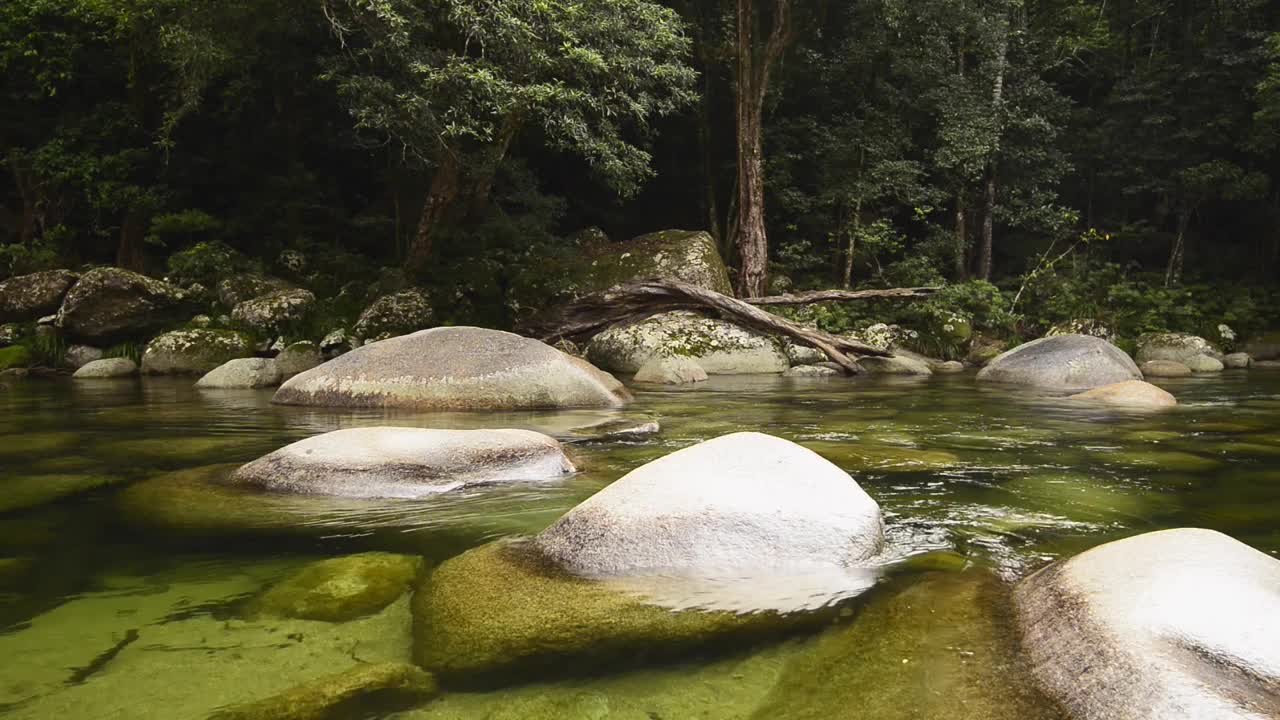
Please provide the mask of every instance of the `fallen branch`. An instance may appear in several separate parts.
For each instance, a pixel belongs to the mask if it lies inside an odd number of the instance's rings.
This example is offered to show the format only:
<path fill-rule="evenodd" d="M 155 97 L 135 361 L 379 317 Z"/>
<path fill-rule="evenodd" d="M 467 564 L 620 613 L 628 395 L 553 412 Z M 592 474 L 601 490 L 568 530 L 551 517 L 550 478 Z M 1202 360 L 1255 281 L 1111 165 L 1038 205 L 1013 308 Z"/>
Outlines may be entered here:
<path fill-rule="evenodd" d="M 836 300 L 899 297 L 923 297 L 932 291 L 927 288 L 861 291 L 829 291 L 841 296 L 795 302 L 801 297 L 823 294 L 812 293 L 744 301 L 683 282 L 667 280 L 648 280 L 630 283 L 584 297 L 567 305 L 551 318 L 526 329 L 527 333 L 551 344 L 565 339 L 578 340 L 588 338 L 613 327 L 636 323 L 658 314 L 679 310 L 710 312 L 727 321 L 765 333 L 787 337 L 799 344 L 818 349 L 852 375 L 863 372 L 855 361 L 857 356 L 888 357 L 892 354 L 861 342 L 802 326 L 758 308 L 754 304 L 779 305 Z"/>
<path fill-rule="evenodd" d="M 792 306 L 826 302 L 853 301 L 871 299 L 895 299 L 928 297 L 939 291 L 939 287 L 919 287 L 876 290 L 849 291 L 845 290 L 825 290 L 766 297 L 745 299 L 744 302 L 757 306 Z"/>

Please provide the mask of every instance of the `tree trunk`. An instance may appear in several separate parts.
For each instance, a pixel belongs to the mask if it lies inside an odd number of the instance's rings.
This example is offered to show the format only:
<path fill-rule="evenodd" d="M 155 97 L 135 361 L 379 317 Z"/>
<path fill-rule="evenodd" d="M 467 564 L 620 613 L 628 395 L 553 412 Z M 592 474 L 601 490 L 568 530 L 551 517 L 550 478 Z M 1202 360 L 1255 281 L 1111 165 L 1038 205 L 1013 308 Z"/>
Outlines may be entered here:
<path fill-rule="evenodd" d="M 981 280 L 990 280 L 993 267 L 993 250 L 994 218 L 997 202 L 997 171 L 1003 125 L 1004 88 L 1010 29 L 1010 19 L 1006 8 L 1002 14 L 995 75 L 993 85 L 991 111 L 996 129 L 992 144 L 991 154 L 987 162 L 984 205 L 984 214 L 977 272 Z"/>
<path fill-rule="evenodd" d="M 700 157 L 704 179 L 704 209 L 707 219 L 708 229 L 717 247 L 722 247 L 724 239 L 722 234 L 717 195 L 715 166 L 713 158 L 712 135 L 712 126 L 708 104 L 710 103 L 711 84 L 710 73 L 703 70 L 704 84 L 703 94 L 698 105 L 698 137 Z"/>
<path fill-rule="evenodd" d="M 1189 210 L 1184 209 L 1179 211 L 1177 235 L 1172 245 L 1166 272 L 1165 284 L 1166 288 L 1179 284 L 1182 278 L 1185 249 L 1185 238 L 1191 215 Z"/>
<path fill-rule="evenodd" d="M 977 272 L 979 279 L 986 281 L 991 280 L 993 265 L 993 240 L 997 193 L 997 182 L 995 169 L 993 165 L 988 170 L 985 186 L 984 211 Z"/>
<path fill-rule="evenodd" d="M 853 228 L 849 235 L 845 257 L 845 261 L 842 280 L 842 287 L 847 290 L 852 287 L 852 275 L 857 238 L 861 228 L 863 199 L 859 197 L 855 204 L 853 219 Z"/>
<path fill-rule="evenodd" d="M 116 261 L 116 265 L 125 269 L 141 273 L 145 268 L 145 258 L 143 250 L 144 237 L 147 225 L 147 221 L 141 212 L 134 210 L 127 210 L 120 229 Z"/>
<path fill-rule="evenodd" d="M 961 282 L 968 281 L 967 212 L 964 201 L 964 194 L 962 189 L 956 192 L 955 213 L 955 258 L 954 265 L 956 280 Z"/>
<path fill-rule="evenodd" d="M 461 190 L 461 168 L 457 157 L 452 153 L 446 153 L 435 173 L 424 202 L 417 229 L 407 248 L 405 266 L 410 273 L 421 274 L 430 269 L 434 237 L 446 217 L 459 198 Z"/>

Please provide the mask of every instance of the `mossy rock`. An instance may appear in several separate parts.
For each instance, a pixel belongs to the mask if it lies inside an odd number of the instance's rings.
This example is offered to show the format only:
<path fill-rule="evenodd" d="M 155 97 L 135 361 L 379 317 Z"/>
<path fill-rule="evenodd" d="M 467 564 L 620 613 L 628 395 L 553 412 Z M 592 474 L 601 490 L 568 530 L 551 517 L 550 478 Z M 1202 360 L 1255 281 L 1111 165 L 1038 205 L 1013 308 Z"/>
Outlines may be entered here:
<path fill-rule="evenodd" d="M 246 453 L 246 439 L 228 436 L 197 436 L 189 437 L 153 438 L 115 441 L 96 446 L 92 451 L 94 455 L 116 462 L 141 463 L 171 467 L 188 466 L 228 459 L 237 455 L 251 455 L 255 448 L 251 445 Z"/>
<path fill-rule="evenodd" d="M 388 710 L 424 702 L 437 694 L 438 687 L 433 677 L 420 669 L 404 663 L 382 663 L 361 666 L 299 685 L 265 700 L 221 710 L 210 716 L 209 720 L 334 720 L 358 715 L 363 718 L 371 707 Z"/>
<path fill-rule="evenodd" d="M 33 363 L 35 359 L 27 347 L 19 345 L 0 349 L 0 370 L 5 370 L 13 368 L 23 368 L 30 367 Z"/>
<path fill-rule="evenodd" d="M 878 590 L 851 624 L 826 631 L 810 652 L 792 661 L 760 708 L 752 716 L 753 720 L 819 720 L 864 718 L 868 720 L 918 720 L 926 718 L 959 718 L 965 720 L 1049 720 L 1061 717 L 1035 689 L 1016 655 L 1015 639 L 1004 629 L 1012 625 L 1008 592 L 994 576 L 982 570 L 959 573 L 931 573 L 918 578 L 907 578 Z"/>
<path fill-rule="evenodd" d="M 332 622 L 343 622 L 378 612 L 406 593 L 424 566 L 422 558 L 387 553 L 375 552 L 324 560 L 311 564 L 267 590 L 251 604 L 251 612 L 264 615 Z"/>
<path fill-rule="evenodd" d="M 482 546 L 443 563 L 421 583 L 414 596 L 415 656 L 420 664 L 456 686 L 491 686 L 510 682 L 513 677 L 545 676 L 552 673 L 595 672 L 602 668 L 677 656 L 695 649 L 704 652 L 716 647 L 779 637 L 788 631 L 829 622 L 830 611 L 781 615 L 769 612 L 744 615 L 720 612 L 672 611 L 654 606 L 599 583 L 567 575 L 538 557 L 526 542 L 497 542 Z"/>
<path fill-rule="evenodd" d="M 252 356 L 253 348 L 248 338 L 240 333 L 222 330 L 181 330 L 164 334 L 151 341 L 143 354 L 141 367 L 144 374 L 182 374 L 203 375 L 231 360 Z"/>
<path fill-rule="evenodd" d="M 725 321 L 703 317 L 691 312 L 671 312 L 654 316 L 638 323 L 609 329 L 595 336 L 587 348 L 587 358 L 597 366 L 607 370 L 628 373 L 636 373 L 652 360 L 668 357 L 693 359 L 709 375 L 758 374 L 779 374 L 787 370 L 791 364 L 781 345 L 771 337 Z"/>
<path fill-rule="evenodd" d="M 9 458 L 19 456 L 26 460 L 38 455 L 54 455 L 77 447 L 83 440 L 79 433 L 52 431 L 48 432 L 24 433 L 0 435 L 0 458 Z"/>
<path fill-rule="evenodd" d="M 51 503 L 61 499 L 117 483 L 120 478 L 94 474 L 54 474 L 42 475 L 10 476 L 0 481 L 0 513 L 29 509 Z"/>

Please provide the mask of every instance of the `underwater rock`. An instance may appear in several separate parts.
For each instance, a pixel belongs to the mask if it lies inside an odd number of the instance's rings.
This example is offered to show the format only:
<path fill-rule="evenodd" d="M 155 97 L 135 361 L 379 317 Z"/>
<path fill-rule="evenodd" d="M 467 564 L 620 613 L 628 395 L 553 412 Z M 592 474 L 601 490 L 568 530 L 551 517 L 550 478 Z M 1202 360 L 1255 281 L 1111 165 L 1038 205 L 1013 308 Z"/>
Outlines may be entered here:
<path fill-rule="evenodd" d="M 1280 561 L 1212 530 L 1182 529 L 1150 533 L 1103 545 L 1034 573 L 1016 586 L 1015 599 L 1022 643 L 1037 682 L 1077 720 L 1165 720 L 1172 718 L 1263 720 L 1280 714 Z"/>
<path fill-rule="evenodd" d="M 630 400 L 630 394 L 615 378 L 584 361 L 565 354 L 541 342 L 501 331 L 467 327 L 436 328 L 367 345 L 288 380 L 273 398 L 278 404 L 344 407 L 403 408 L 421 410 L 504 410 L 581 407 L 618 407 Z"/>
<path fill-rule="evenodd" d="M 1215 373 L 1222 372 L 1225 368 L 1224 363 L 1216 358 L 1203 354 L 1193 356 L 1186 360 L 1186 364 L 1193 373 Z"/>
<path fill-rule="evenodd" d="M 385 663 L 373 665 L 365 664 L 350 670 L 322 677 L 289 689 L 276 696 L 252 703 L 224 709 L 209 716 L 209 720 L 332 720 L 336 712 L 358 700 L 366 702 L 377 701 L 377 706 L 385 710 L 396 705 L 406 706 L 424 702 L 437 694 L 438 688 L 433 676 L 408 663 Z"/>
<path fill-rule="evenodd" d="M 324 362 L 319 348 L 315 343 L 308 341 L 302 341 L 287 345 L 275 358 L 275 363 L 281 374 L 282 378 L 286 380 L 296 375 L 319 366 Z"/>
<path fill-rule="evenodd" d="M 536 432 L 521 430 L 441 430 L 410 428 L 372 427 L 341 430 L 299 441 L 243 466 L 232 475 L 231 483 L 270 491 L 361 498 L 416 498 L 478 485 L 558 479 L 577 471 L 556 440 Z"/>
<path fill-rule="evenodd" d="M 595 336 L 587 348 L 587 358 L 606 370 L 634 374 L 654 358 L 681 357 L 693 359 L 710 375 L 755 374 L 779 374 L 791 367 L 791 362 L 773 338 L 725 321 L 703 317 L 691 312 L 680 311 L 661 314 L 635 324 L 609 329 Z"/>
<path fill-rule="evenodd" d="M 784 668 L 777 683 L 751 718 L 758 720 L 824 720 L 852 717 L 880 720 L 919 720 L 951 717 L 966 720 L 1047 720 L 1060 717 L 1033 687 L 1017 655 L 1016 642 L 1007 628 L 1011 614 L 1007 589 L 988 571 L 936 572 L 900 581 L 877 591 L 851 621 L 826 630 L 809 650 L 792 659 Z"/>
<path fill-rule="evenodd" d="M 1177 405 L 1176 397 L 1164 390 L 1147 382 L 1134 380 L 1105 386 L 1071 396 L 1071 400 L 1137 408 L 1169 408 Z"/>
<path fill-rule="evenodd" d="M 238 456 L 261 445 L 261 439 L 238 436 L 173 436 L 126 440 L 108 441 L 93 447 L 91 451 L 94 455 L 114 463 L 130 466 L 142 463 L 166 467 L 181 467 Z"/>
<path fill-rule="evenodd" d="M 532 677 L 597 671 L 605 667 L 642 663 L 695 650 L 704 653 L 715 650 L 720 643 L 730 647 L 775 637 L 793 629 L 819 626 L 830 621 L 831 613 L 776 614 L 769 612 L 747 614 L 695 611 L 672 612 L 597 582 L 571 576 L 547 562 L 531 546 L 500 541 L 476 548 L 447 561 L 421 581 L 413 597 L 416 660 L 452 685 L 467 687 L 497 686 Z"/>
<path fill-rule="evenodd" d="M 39 474 L 35 475 L 11 475 L 5 478 L 0 488 L 0 513 L 10 512 L 38 507 L 75 495 L 120 482 L 120 478 L 113 476 L 93 474 Z"/>
<path fill-rule="evenodd" d="M 1142 380 L 1142 374 L 1131 358 L 1117 347 L 1099 338 L 1081 335 L 1063 335 L 1036 340 L 1013 349 L 992 360 L 977 376 L 979 381 L 1024 385 L 1051 391 L 1080 392 L 1103 386 L 1131 380 Z"/>
<path fill-rule="evenodd" d="M 860 358 L 857 362 L 865 371 L 871 374 L 898 375 L 917 375 L 926 376 L 934 374 L 929 365 L 921 360 L 900 354 L 890 357 L 876 357 L 872 356 Z"/>
<path fill-rule="evenodd" d="M 1140 366 L 1140 370 L 1145 377 L 1188 377 L 1193 374 L 1191 368 L 1180 362 L 1165 360 L 1152 360 L 1144 363 Z"/>
<path fill-rule="evenodd" d="M 370 339 L 400 336 L 430 328 L 436 324 L 430 297 L 426 290 L 421 288 L 411 288 L 378 298 L 362 312 L 352 329 L 354 335 L 361 339 Z"/>
<path fill-rule="evenodd" d="M 273 360 L 261 358 L 240 358 L 226 362 L 203 376 L 196 382 L 196 387 L 207 389 L 248 389 L 272 387 L 279 385 L 283 376 Z"/>
<path fill-rule="evenodd" d="M 76 339 L 103 344 L 144 337 L 148 334 L 177 324 L 188 318 L 190 308 L 181 288 L 134 272 L 112 267 L 94 269 L 83 275 L 67 294 L 58 313 L 58 322 L 68 335 Z"/>
<path fill-rule="evenodd" d="M 706 372 L 697 361 L 687 357 L 655 357 L 647 362 L 636 374 L 634 378 L 635 382 L 675 385 L 689 384 L 706 381 L 708 377 Z"/>
<path fill-rule="evenodd" d="M 304 289 L 283 289 L 244 301 L 235 306 L 232 312 L 232 320 L 240 326 L 260 335 L 274 335 L 285 331 L 291 326 L 303 321 L 315 306 L 316 298 L 314 294 Z"/>
<path fill-rule="evenodd" d="M 1201 337 L 1179 333 L 1147 333 L 1138 338 L 1135 359 L 1140 364 L 1154 360 L 1161 360 L 1177 362 L 1190 366 L 1192 359 L 1200 355 L 1207 355 L 1215 359 L 1221 358 L 1223 354 L 1208 341 Z"/>
<path fill-rule="evenodd" d="M 239 333 L 220 330 L 180 330 L 161 335 L 149 343 L 142 357 L 142 373 L 150 375 L 183 374 L 203 375 L 231 360 L 251 356 L 253 349 L 247 338 Z"/>
<path fill-rule="evenodd" d="M 653 572 L 787 569 L 816 566 L 851 567 L 867 560 L 881 550 L 884 531 L 879 507 L 848 474 L 812 451 L 789 441 L 758 433 L 738 433 L 711 440 L 671 454 L 636 469 L 571 510 L 533 541 L 539 550 L 560 567 L 584 576 L 614 576 Z"/>
<path fill-rule="evenodd" d="M 251 603 L 249 613 L 330 622 L 344 622 L 379 612 L 409 591 L 413 582 L 422 571 L 424 564 L 422 558 L 379 552 L 373 552 L 317 561 L 271 587 Z"/>
<path fill-rule="evenodd" d="M 16 323 L 29 322 L 57 312 L 69 290 L 80 277 L 70 270 L 50 270 L 11 278 L 0 283 L 0 323 Z"/>
<path fill-rule="evenodd" d="M 1248 353 L 1240 353 L 1234 353 L 1224 356 L 1223 361 L 1224 366 L 1228 369 L 1248 369 L 1254 360 Z"/>

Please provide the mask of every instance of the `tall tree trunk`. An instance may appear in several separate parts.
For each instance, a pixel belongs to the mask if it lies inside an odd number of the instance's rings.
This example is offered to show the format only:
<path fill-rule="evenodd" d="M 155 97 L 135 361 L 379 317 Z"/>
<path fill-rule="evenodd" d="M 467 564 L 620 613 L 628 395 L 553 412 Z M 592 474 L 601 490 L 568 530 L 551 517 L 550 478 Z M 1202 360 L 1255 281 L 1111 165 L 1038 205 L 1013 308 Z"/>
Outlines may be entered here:
<path fill-rule="evenodd" d="M 956 280 L 962 282 L 968 280 L 968 232 L 967 211 L 964 198 L 964 193 L 962 189 L 957 191 L 955 202 L 955 253 L 954 268 Z"/>
<path fill-rule="evenodd" d="M 989 281 L 992 275 L 993 265 L 993 241 L 997 194 L 997 182 L 995 166 L 988 168 L 985 186 L 983 223 L 981 234 L 977 275 L 979 279 Z"/>
<path fill-rule="evenodd" d="M 717 247 L 721 247 L 723 242 L 718 204 L 715 170 L 713 158 L 711 119 L 709 108 L 711 86 L 710 74 L 704 71 L 704 90 L 698 106 L 698 139 L 704 183 L 704 211 L 707 217 L 708 229 Z"/>
<path fill-rule="evenodd" d="M 861 229 L 863 200 L 860 196 L 855 204 L 853 220 L 853 228 L 849 235 L 845 257 L 845 261 L 842 279 L 842 286 L 845 290 L 852 288 L 852 275 L 857 238 Z"/>
<path fill-rule="evenodd" d="M 147 225 L 147 219 L 140 211 L 132 209 L 125 212 L 120 230 L 116 261 L 116 266 L 137 272 L 142 272 L 145 268 L 145 258 L 143 250 L 144 237 Z"/>
<path fill-rule="evenodd" d="M 1177 234 L 1172 245 L 1166 272 L 1165 284 L 1166 288 L 1179 284 L 1182 278 L 1185 250 L 1185 239 L 1191 216 L 1191 212 L 1188 208 L 1179 209 Z"/>
<path fill-rule="evenodd" d="M 461 168 L 458 158 L 452 153 L 446 153 L 435 173 L 423 204 L 417 229 L 410 241 L 406 252 L 405 267 L 411 274 L 424 274 L 430 267 L 434 239 L 440 226 L 461 195 Z"/>
<path fill-rule="evenodd" d="M 991 154 L 987 162 L 984 204 L 984 213 L 977 272 L 979 279 L 990 280 L 993 267 L 993 249 L 994 219 L 997 203 L 997 171 L 1003 125 L 1004 88 L 1010 29 L 1009 10 L 1004 8 L 1001 19 L 1001 31 L 998 42 L 995 76 L 993 84 L 991 112 L 996 130 L 992 145 Z"/>
<path fill-rule="evenodd" d="M 738 280 L 738 293 L 747 297 L 764 295 L 768 277 L 768 243 L 764 217 L 763 114 L 771 68 L 780 58 L 791 38 L 791 0 L 774 0 L 771 32 L 763 47 L 757 48 L 755 0 L 737 0 L 737 27 L 736 98 L 738 186 L 734 238 L 741 264 Z"/>

